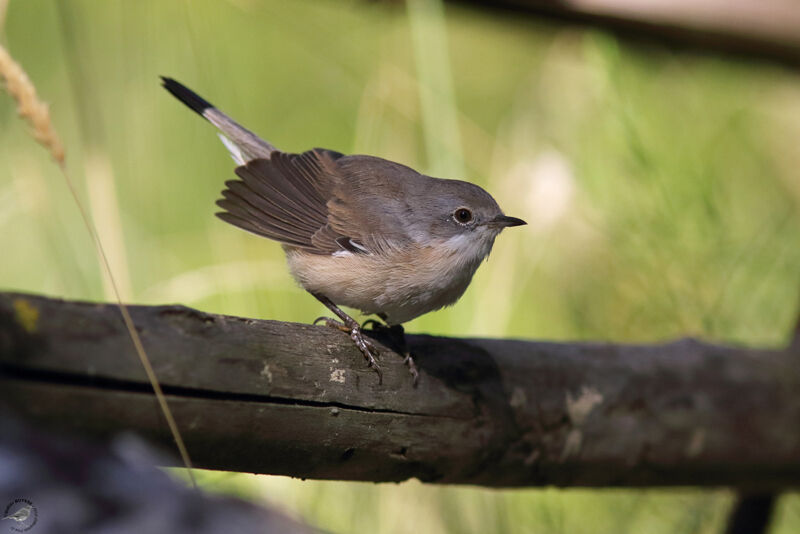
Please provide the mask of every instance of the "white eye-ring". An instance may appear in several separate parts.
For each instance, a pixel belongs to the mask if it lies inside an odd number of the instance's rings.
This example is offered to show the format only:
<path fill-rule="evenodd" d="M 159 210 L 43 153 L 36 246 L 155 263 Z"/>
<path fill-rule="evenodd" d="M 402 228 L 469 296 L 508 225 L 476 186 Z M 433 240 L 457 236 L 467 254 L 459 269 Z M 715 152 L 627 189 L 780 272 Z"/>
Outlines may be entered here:
<path fill-rule="evenodd" d="M 464 207 L 462 207 L 455 210 L 452 215 L 454 220 L 458 223 L 463 225 L 467 224 L 473 220 L 473 215 L 471 211 Z"/>

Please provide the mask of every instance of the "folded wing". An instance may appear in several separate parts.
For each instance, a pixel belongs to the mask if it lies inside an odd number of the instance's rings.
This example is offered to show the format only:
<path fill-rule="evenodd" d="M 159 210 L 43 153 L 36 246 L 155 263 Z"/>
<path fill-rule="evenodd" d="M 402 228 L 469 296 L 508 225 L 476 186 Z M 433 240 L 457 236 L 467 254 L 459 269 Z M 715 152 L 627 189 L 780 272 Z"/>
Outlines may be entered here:
<path fill-rule="evenodd" d="M 369 212 L 376 211 L 349 204 L 347 191 L 353 184 L 348 183 L 352 178 L 342 171 L 336 161 L 344 157 L 337 152 L 321 149 L 315 149 L 301 154 L 290 154 L 276 151 L 268 158 L 253 159 L 235 169 L 239 179 L 228 181 L 217 205 L 225 211 L 216 214 L 220 219 L 249 232 L 316 254 L 332 254 L 337 253 L 370 254 L 386 244 L 375 236 L 385 234 L 378 230 L 385 218 L 378 220 Z"/>

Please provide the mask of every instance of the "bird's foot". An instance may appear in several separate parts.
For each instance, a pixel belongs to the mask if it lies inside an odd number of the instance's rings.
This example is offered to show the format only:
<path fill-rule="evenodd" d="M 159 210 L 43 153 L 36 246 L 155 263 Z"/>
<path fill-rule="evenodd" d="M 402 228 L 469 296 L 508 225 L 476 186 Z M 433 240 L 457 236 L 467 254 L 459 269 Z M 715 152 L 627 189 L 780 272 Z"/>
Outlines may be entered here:
<path fill-rule="evenodd" d="M 418 386 L 419 374 L 414 361 L 407 348 L 404 355 L 403 363 L 407 365 L 409 369 L 409 373 L 411 374 L 414 388 Z"/>
<path fill-rule="evenodd" d="M 364 357 L 367 361 L 367 365 L 372 368 L 377 374 L 379 378 L 379 384 L 382 384 L 382 371 L 375 357 L 381 353 L 375 346 L 364 334 L 361 327 L 356 321 L 352 319 L 341 321 L 326 317 L 318 317 L 313 324 L 322 322 L 327 326 L 348 333 L 351 339 L 359 349 Z"/>
<path fill-rule="evenodd" d="M 348 333 L 350 332 L 350 328 L 346 327 L 348 326 L 342 322 L 329 317 L 321 316 L 313 321 L 312 325 L 316 325 L 321 322 L 326 326 L 332 328 Z"/>
<path fill-rule="evenodd" d="M 362 324 L 362 328 L 366 328 L 368 325 L 374 330 L 378 332 L 385 333 L 391 340 L 397 351 L 404 356 L 403 363 L 408 366 L 413 382 L 414 387 L 418 386 L 419 374 L 417 368 L 408 348 L 405 337 L 404 329 L 402 325 L 394 325 L 390 326 L 384 323 L 374 319 L 368 319 Z"/>

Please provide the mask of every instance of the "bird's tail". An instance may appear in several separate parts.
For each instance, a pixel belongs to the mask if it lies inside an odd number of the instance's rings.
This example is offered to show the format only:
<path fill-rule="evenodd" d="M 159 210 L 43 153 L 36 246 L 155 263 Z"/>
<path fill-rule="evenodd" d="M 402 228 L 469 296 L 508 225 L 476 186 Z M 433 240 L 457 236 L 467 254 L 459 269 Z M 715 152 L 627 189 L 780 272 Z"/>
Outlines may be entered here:
<path fill-rule="evenodd" d="M 210 103 L 174 79 L 161 76 L 162 84 L 165 89 L 191 109 L 202 116 L 214 125 L 221 131 L 220 138 L 236 162 L 241 165 L 252 159 L 259 158 L 269 159 L 272 153 L 278 149 L 239 124 L 226 114 L 215 107 Z"/>

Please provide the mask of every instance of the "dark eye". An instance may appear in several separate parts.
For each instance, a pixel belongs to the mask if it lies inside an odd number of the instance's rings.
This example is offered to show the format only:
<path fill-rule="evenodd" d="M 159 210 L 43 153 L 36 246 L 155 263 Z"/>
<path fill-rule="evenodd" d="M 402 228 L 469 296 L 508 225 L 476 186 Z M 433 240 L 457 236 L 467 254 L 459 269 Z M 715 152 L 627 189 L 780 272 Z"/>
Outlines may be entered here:
<path fill-rule="evenodd" d="M 453 216 L 456 222 L 462 224 L 466 224 L 473 220 L 473 214 L 469 209 L 465 208 L 459 208 L 453 212 Z"/>

